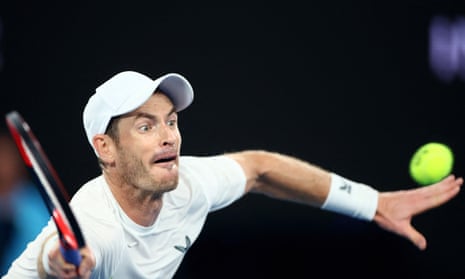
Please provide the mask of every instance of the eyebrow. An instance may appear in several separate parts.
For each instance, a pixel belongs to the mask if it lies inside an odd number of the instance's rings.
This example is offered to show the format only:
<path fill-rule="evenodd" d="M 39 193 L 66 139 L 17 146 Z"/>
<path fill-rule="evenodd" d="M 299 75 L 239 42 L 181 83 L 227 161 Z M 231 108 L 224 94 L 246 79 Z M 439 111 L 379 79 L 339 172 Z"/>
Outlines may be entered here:
<path fill-rule="evenodd" d="M 156 116 L 152 114 L 147 112 L 142 111 L 140 112 L 136 112 L 134 115 L 136 119 L 139 118 L 147 118 L 153 120 L 153 121 L 156 120 L 157 117 Z M 167 116 L 169 116 L 176 112 L 176 109 L 173 105 L 171 109 L 166 115 Z"/>

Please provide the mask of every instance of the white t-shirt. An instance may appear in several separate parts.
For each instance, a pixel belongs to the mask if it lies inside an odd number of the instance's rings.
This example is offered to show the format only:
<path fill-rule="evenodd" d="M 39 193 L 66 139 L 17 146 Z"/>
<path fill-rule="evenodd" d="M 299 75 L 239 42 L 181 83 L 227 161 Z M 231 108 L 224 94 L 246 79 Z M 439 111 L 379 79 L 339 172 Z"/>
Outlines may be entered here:
<path fill-rule="evenodd" d="M 169 278 L 173 277 L 181 262 L 186 252 L 199 235 L 209 212 L 226 207 L 244 194 L 246 181 L 245 174 L 237 162 L 225 156 L 203 157 L 191 157 L 181 156 L 179 170 L 179 183 L 176 189 L 163 195 L 163 206 L 157 220 L 152 226 L 144 227 L 133 222 L 122 210 L 112 195 L 109 188 L 102 175 L 83 185 L 72 199 L 71 205 L 78 221 L 82 228 L 87 244 L 92 250 L 95 256 L 97 265 L 90 278 L 114 279 L 125 278 Z M 38 278 L 37 271 L 37 257 L 42 243 L 45 237 L 55 230 L 54 223 L 50 223 L 35 240 L 29 244 L 26 250 L 13 264 L 5 278 Z"/>

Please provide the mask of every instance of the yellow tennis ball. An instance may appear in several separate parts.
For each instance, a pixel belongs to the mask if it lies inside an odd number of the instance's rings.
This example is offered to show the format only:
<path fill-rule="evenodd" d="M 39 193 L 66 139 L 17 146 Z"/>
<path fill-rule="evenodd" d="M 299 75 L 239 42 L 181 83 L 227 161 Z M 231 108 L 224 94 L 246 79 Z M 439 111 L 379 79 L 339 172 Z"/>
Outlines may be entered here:
<path fill-rule="evenodd" d="M 410 164 L 410 174 L 413 180 L 422 186 L 436 183 L 451 173 L 454 161 L 454 156 L 452 150 L 447 145 L 436 142 L 431 142 L 425 144 L 416 150 L 411 159 Z"/>

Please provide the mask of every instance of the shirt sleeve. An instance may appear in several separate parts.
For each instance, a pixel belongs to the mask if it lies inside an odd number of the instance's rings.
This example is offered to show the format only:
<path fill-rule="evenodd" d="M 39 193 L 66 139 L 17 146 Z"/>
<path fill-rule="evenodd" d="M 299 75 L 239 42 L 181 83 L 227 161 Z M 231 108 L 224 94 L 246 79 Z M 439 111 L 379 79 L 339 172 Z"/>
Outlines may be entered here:
<path fill-rule="evenodd" d="M 41 249 L 43 243 L 47 237 L 56 232 L 56 227 L 51 219 L 48 223 L 34 240 L 27 244 L 26 248 L 21 254 L 12 264 L 8 272 L 2 279 L 13 279 L 17 278 L 28 279 L 33 279 L 38 278 L 37 262 L 39 253 Z"/>
<path fill-rule="evenodd" d="M 235 160 L 223 155 L 207 157 L 193 157 L 185 156 L 181 157 L 181 176 L 186 177 L 192 182 L 198 185 L 202 190 L 209 204 L 210 211 L 214 211 L 226 207 L 243 196 L 245 192 L 246 180 L 245 174 L 241 167 Z"/>

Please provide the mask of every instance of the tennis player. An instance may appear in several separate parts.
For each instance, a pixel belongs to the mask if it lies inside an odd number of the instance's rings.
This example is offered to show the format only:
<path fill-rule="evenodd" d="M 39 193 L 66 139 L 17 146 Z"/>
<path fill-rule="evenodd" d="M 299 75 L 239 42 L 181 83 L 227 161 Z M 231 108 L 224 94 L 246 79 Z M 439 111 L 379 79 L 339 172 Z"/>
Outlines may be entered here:
<path fill-rule="evenodd" d="M 96 154 L 103 173 L 83 185 L 72 198 L 71 205 L 82 228 L 87 244 L 81 251 L 83 259 L 78 269 L 73 265 L 65 262 L 59 251 L 57 239 L 53 223 L 49 223 L 13 264 L 5 278 L 73 278 L 78 276 L 85 278 L 167 278 L 173 277 L 185 254 L 199 235 L 209 212 L 226 207 L 248 193 L 253 192 L 300 203 L 367 221 L 373 221 L 383 228 L 409 240 L 422 251 L 427 245 L 425 237 L 412 226 L 411 221 L 415 215 L 443 204 L 457 195 L 463 182 L 463 178 L 457 178 L 452 175 L 431 186 L 402 191 L 378 192 L 375 188 L 353 181 L 291 156 L 260 150 L 253 150 L 202 157 L 180 155 L 181 137 L 178 127 L 178 113 L 190 105 L 193 100 L 193 91 L 189 82 L 180 74 L 168 74 L 154 80 L 137 72 L 127 71 L 116 74 L 97 88 L 95 94 L 91 96 L 83 112 L 83 121 L 88 140 Z"/>

